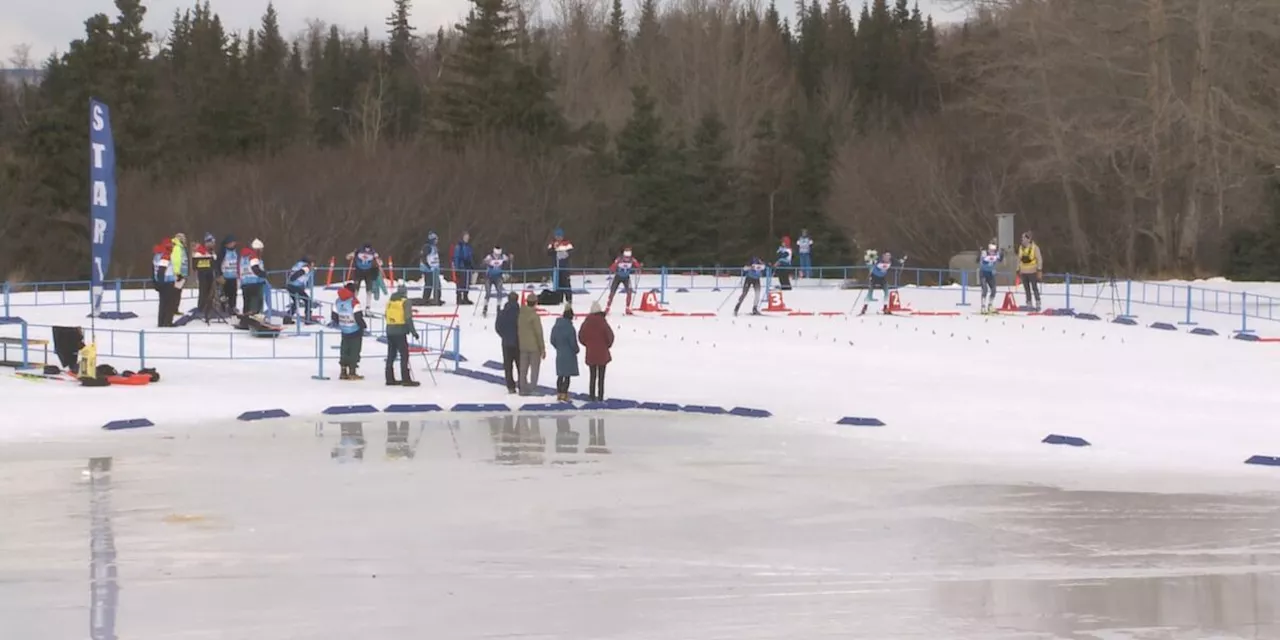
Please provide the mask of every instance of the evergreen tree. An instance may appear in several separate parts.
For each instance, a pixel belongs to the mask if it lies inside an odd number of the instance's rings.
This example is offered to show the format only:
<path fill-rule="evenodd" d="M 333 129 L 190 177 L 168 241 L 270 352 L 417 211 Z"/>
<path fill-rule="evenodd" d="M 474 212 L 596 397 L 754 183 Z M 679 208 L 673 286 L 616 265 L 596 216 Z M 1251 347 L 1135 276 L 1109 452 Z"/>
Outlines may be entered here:
<path fill-rule="evenodd" d="M 620 66 L 625 58 L 627 40 L 628 36 L 625 21 L 625 14 L 621 0 L 613 0 L 607 27 L 607 35 L 609 39 L 611 60 L 615 68 Z"/>
<path fill-rule="evenodd" d="M 411 139 L 417 132 L 424 112 L 424 97 L 416 73 L 415 65 L 418 55 L 414 29 L 410 22 L 411 0 L 395 0 L 393 13 L 387 19 L 389 39 L 388 46 L 388 70 L 389 76 L 388 99 L 390 111 L 390 130 L 393 137 L 400 140 Z"/>
<path fill-rule="evenodd" d="M 730 146 L 726 136 L 726 126 L 716 113 L 708 113 L 701 118 L 693 135 L 690 167 L 692 215 L 686 218 L 684 228 L 680 230 L 685 245 L 678 250 L 691 265 L 719 264 L 739 259 L 749 248 L 740 233 L 739 209 L 736 189 L 738 181 L 735 170 L 730 161 Z"/>

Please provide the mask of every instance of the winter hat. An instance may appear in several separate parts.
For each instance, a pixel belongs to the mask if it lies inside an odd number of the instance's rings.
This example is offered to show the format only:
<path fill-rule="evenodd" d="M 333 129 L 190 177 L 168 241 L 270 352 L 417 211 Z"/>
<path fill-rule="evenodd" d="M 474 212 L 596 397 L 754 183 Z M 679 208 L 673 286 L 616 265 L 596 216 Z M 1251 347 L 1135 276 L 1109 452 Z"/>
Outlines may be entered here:
<path fill-rule="evenodd" d="M 434 244 L 438 241 L 438 235 L 433 231 L 429 231 L 427 238 L 428 242 Z"/>
<path fill-rule="evenodd" d="M 396 292 L 403 294 L 407 294 L 407 283 L 403 280 L 401 280 L 396 283 Z"/>
<path fill-rule="evenodd" d="M 563 229 L 559 228 L 555 228 L 553 233 L 554 237 L 559 238 L 563 238 L 564 234 Z"/>
<path fill-rule="evenodd" d="M 782 247 L 783 246 L 788 248 L 791 244 L 791 240 L 789 236 L 783 236 L 781 240 Z"/>
<path fill-rule="evenodd" d="M 512 292 L 507 295 L 508 303 L 517 303 L 519 299 L 519 294 Z"/>
<path fill-rule="evenodd" d="M 203 237 L 203 243 L 209 243 L 216 242 L 216 237 L 210 232 L 206 232 Z"/>
<path fill-rule="evenodd" d="M 342 290 L 346 290 L 354 294 L 357 287 L 356 281 L 347 281 L 343 283 Z"/>
<path fill-rule="evenodd" d="M 574 311 L 570 305 L 566 304 L 562 313 L 562 317 L 572 320 L 574 317 Z"/>
<path fill-rule="evenodd" d="M 593 301 L 590 308 L 590 314 L 598 314 L 604 312 L 600 305 L 598 301 Z"/>
<path fill-rule="evenodd" d="M 251 247 L 256 250 L 263 250 L 264 246 L 263 242 L 259 239 L 255 238 L 251 243 Z"/>
<path fill-rule="evenodd" d="M 236 239 L 234 235 L 230 234 L 224 237 L 223 242 L 224 245 L 228 245 L 236 243 Z"/>

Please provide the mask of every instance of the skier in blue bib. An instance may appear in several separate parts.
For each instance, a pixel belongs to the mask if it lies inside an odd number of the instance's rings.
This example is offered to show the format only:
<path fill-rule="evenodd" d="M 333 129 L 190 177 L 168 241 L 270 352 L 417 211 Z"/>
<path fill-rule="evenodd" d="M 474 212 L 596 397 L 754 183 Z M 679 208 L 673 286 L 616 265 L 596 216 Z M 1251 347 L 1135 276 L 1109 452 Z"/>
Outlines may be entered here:
<path fill-rule="evenodd" d="M 308 292 L 313 283 L 314 273 L 314 262 L 309 256 L 303 256 L 295 263 L 287 276 L 286 288 L 291 297 L 291 302 L 287 312 L 288 316 L 296 316 L 300 304 L 303 308 L 302 321 L 308 324 L 312 322 L 312 309 L 313 301 Z"/>
<path fill-rule="evenodd" d="M 738 315 L 741 306 L 749 291 L 754 291 L 754 296 L 751 315 L 762 315 L 759 309 L 761 294 L 761 280 L 765 276 L 767 265 L 758 257 L 753 257 L 749 263 L 743 267 L 742 273 L 743 279 L 742 290 L 734 310 L 734 316 Z"/>
<path fill-rule="evenodd" d="M 982 290 L 981 299 L 983 313 L 994 313 L 994 303 L 996 295 L 996 271 L 1004 256 L 997 245 L 994 239 L 979 256 L 979 273 Z"/>
<path fill-rule="evenodd" d="M 487 311 L 490 299 L 498 299 L 499 303 L 504 296 L 503 279 L 503 270 L 511 258 L 512 254 L 504 254 L 500 246 L 495 246 L 490 254 L 483 259 L 483 264 L 486 268 L 485 301 L 482 311 L 482 317 L 487 317 Z"/>

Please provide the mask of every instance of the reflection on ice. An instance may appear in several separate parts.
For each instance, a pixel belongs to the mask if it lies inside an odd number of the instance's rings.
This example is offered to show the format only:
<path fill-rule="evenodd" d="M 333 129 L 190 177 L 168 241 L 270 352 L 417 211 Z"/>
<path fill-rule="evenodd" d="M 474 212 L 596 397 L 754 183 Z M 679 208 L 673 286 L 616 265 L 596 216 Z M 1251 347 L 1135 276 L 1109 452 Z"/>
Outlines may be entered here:
<path fill-rule="evenodd" d="M 400 638 L 547 637 L 572 639 L 771 638 L 1280 638 L 1280 500 L 1275 493 L 1160 494 L 1131 491 L 1124 483 L 1162 486 L 1162 477 L 1124 479 L 1108 492 L 1057 489 L 1060 471 L 1019 469 L 1016 481 L 987 466 L 920 464 L 911 450 L 842 436 L 840 431 L 771 421 L 619 412 L 600 415 L 405 416 L 160 428 L 75 442 L 17 443 L 0 451 L 0 639 L 82 637 L 85 621 L 115 610 L 119 638 Z M 110 475 L 82 476 L 87 458 L 110 460 Z M 104 492 L 109 478 L 110 499 L 86 500 L 86 490 Z M 93 575 L 84 574 L 87 547 L 93 552 Z M 111 599 L 117 579 L 125 598 Z"/>

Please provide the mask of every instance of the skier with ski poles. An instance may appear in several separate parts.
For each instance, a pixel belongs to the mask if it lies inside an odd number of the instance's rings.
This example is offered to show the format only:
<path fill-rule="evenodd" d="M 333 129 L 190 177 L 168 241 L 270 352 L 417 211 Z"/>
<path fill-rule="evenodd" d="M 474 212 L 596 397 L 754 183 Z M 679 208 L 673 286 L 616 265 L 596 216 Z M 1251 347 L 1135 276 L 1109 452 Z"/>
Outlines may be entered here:
<path fill-rule="evenodd" d="M 738 315 L 742 304 L 749 291 L 754 290 L 754 296 L 751 315 L 762 315 L 759 308 L 761 293 L 761 279 L 765 276 L 767 265 L 758 257 L 753 257 L 749 263 L 743 267 L 742 274 L 743 278 L 742 289 L 738 300 L 734 308 L 734 316 Z"/>
<path fill-rule="evenodd" d="M 505 294 L 503 284 L 503 268 L 513 258 L 513 254 L 504 254 L 500 246 L 494 246 L 492 252 L 481 262 L 486 268 L 485 300 L 482 310 L 482 317 L 486 317 L 490 299 L 495 298 L 499 299 L 499 306 Z M 496 295 L 492 292 L 496 291 Z"/>
<path fill-rule="evenodd" d="M 999 265 L 1003 260 L 1003 256 L 994 239 L 979 255 L 979 274 L 981 286 L 981 313 L 987 314 L 995 312 L 994 303 L 996 296 L 996 271 Z"/>
<path fill-rule="evenodd" d="M 620 285 L 625 288 L 625 314 L 630 315 L 633 291 L 631 276 L 633 272 L 638 274 L 643 265 L 637 260 L 633 256 L 631 247 L 627 246 L 611 265 L 609 269 L 613 275 L 605 311 L 606 316 L 610 311 L 614 297 Z"/>

